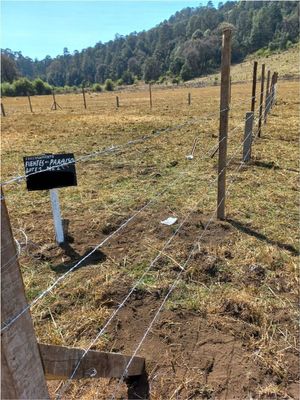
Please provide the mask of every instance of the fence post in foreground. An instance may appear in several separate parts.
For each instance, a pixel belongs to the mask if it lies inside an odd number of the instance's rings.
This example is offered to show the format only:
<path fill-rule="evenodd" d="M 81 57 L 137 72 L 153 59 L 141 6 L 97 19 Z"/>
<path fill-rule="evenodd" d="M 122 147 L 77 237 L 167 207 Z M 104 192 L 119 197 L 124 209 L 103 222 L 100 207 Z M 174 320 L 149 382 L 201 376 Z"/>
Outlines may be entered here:
<path fill-rule="evenodd" d="M 232 32 L 230 28 L 226 27 L 223 32 L 222 43 L 221 79 L 220 106 L 220 114 L 219 137 L 219 152 L 218 175 L 218 185 L 217 208 L 217 219 L 225 219 L 225 204 L 226 182 L 227 145 L 228 122 L 229 108 L 230 82 L 231 45 L 231 36 Z"/>
<path fill-rule="evenodd" d="M 267 120 L 267 116 L 269 108 L 269 99 L 270 81 L 270 70 L 268 70 L 267 75 L 267 83 L 266 87 L 265 102 L 264 119 L 264 124 L 266 124 Z"/>
<path fill-rule="evenodd" d="M 252 134 L 254 117 L 254 113 L 252 112 L 247 112 L 246 114 L 245 125 L 244 136 L 243 155 L 243 162 L 247 162 L 250 161 L 251 157 L 252 138 Z"/>
<path fill-rule="evenodd" d="M 149 85 L 149 92 L 150 104 L 150 108 L 152 108 L 152 93 L 151 82 Z"/>
<path fill-rule="evenodd" d="M 84 86 L 82 86 L 82 90 L 83 98 L 84 108 L 87 109 L 86 100 L 85 94 L 85 90 Z"/>
<path fill-rule="evenodd" d="M 253 68 L 253 76 L 252 89 L 251 106 L 251 111 L 254 112 L 255 110 L 256 95 L 256 91 L 257 73 L 257 65 L 258 65 L 257 61 L 254 61 Z"/>
<path fill-rule="evenodd" d="M 261 137 L 261 129 L 263 114 L 263 107 L 264 89 L 265 71 L 265 64 L 262 64 L 261 81 L 260 101 L 259 112 L 258 131 L 258 137 Z"/>
<path fill-rule="evenodd" d="M 3 103 L 1 103 L 1 110 L 2 116 L 6 117 L 4 116 L 6 116 Z"/>
<path fill-rule="evenodd" d="M 32 104 L 31 103 L 31 99 L 29 94 L 27 94 L 29 105 L 29 106 L 31 113 L 33 113 Z"/>
<path fill-rule="evenodd" d="M 2 264 L 1 275 L 1 318 L 2 322 L 1 343 L 1 392 L 3 399 L 49 399 L 49 396 L 45 380 L 43 367 L 31 317 L 29 309 L 6 329 L 5 324 L 14 316 L 21 312 L 28 305 L 25 295 L 23 282 L 17 258 L 17 252 L 12 233 L 3 193 L 1 191 L 1 260 Z"/>

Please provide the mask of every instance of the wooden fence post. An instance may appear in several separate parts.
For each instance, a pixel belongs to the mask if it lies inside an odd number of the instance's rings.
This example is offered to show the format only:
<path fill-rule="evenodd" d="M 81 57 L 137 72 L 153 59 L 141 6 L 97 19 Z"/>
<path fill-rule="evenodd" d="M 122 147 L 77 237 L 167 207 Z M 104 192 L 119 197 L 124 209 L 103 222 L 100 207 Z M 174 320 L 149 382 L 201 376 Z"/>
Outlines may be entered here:
<path fill-rule="evenodd" d="M 2 116 L 6 117 L 4 116 L 6 116 L 3 103 L 1 103 L 1 110 Z"/>
<path fill-rule="evenodd" d="M 264 90 L 265 71 L 265 64 L 262 64 L 261 78 L 261 82 L 260 101 L 259 112 L 258 131 L 258 137 L 261 137 L 261 130 L 263 114 L 263 108 Z"/>
<path fill-rule="evenodd" d="M 248 162 L 251 158 L 252 137 L 253 124 L 254 118 L 254 113 L 252 112 L 247 112 L 246 114 L 245 125 L 244 136 L 243 155 L 243 162 Z"/>
<path fill-rule="evenodd" d="M 52 90 L 53 101 L 53 105 L 52 105 L 51 109 L 57 110 L 57 105 L 55 95 L 54 90 Z"/>
<path fill-rule="evenodd" d="M 31 95 L 27 94 L 29 105 L 29 107 L 32 114 L 33 112 L 31 101 L 30 96 Z"/>
<path fill-rule="evenodd" d="M 264 124 L 266 124 L 267 120 L 267 116 L 269 108 L 269 102 L 270 84 L 270 70 L 268 70 L 267 75 L 267 83 L 266 87 L 265 102 L 264 119 Z"/>
<path fill-rule="evenodd" d="M 188 105 L 191 105 L 191 93 L 188 93 Z"/>
<path fill-rule="evenodd" d="M 29 309 L 11 325 L 5 328 L 7 322 L 13 317 L 22 311 L 28 305 L 25 295 L 23 282 L 17 258 L 17 253 L 13 237 L 3 194 L 1 193 L 1 260 L 2 264 L 1 271 L 1 318 L 2 322 L 1 343 L 1 393 L 3 399 L 49 399 L 44 373 L 38 346 Z"/>
<path fill-rule="evenodd" d="M 149 85 L 149 92 L 150 104 L 150 108 L 152 108 L 152 93 L 151 82 Z"/>
<path fill-rule="evenodd" d="M 116 107 L 119 108 L 119 98 L 120 97 L 116 96 Z"/>
<path fill-rule="evenodd" d="M 225 219 L 225 205 L 226 183 L 226 174 L 227 152 L 227 143 L 228 123 L 229 105 L 230 83 L 230 74 L 231 52 L 231 36 L 232 32 L 230 28 L 226 27 L 223 32 L 222 45 L 221 77 L 220 107 L 219 143 L 219 152 L 218 175 L 218 187 L 217 210 L 217 215 L 218 219 Z"/>
<path fill-rule="evenodd" d="M 83 98 L 84 108 L 87 109 L 86 100 L 85 93 L 85 89 L 83 85 L 82 88 L 82 92 Z"/>
<path fill-rule="evenodd" d="M 257 73 L 257 68 L 258 64 L 257 61 L 254 61 L 253 68 L 253 74 L 252 89 L 251 106 L 251 110 L 254 114 L 255 110 L 256 95 L 256 91 Z"/>

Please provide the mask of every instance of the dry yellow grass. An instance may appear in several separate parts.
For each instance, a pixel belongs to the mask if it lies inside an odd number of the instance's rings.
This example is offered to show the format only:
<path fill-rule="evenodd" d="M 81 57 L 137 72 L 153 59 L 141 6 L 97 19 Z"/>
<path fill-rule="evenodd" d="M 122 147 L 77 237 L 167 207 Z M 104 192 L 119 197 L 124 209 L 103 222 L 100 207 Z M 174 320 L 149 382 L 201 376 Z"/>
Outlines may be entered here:
<path fill-rule="evenodd" d="M 37 336 L 43 342 L 73 346 L 87 346 L 116 305 L 142 273 L 175 229 L 161 227 L 160 220 L 171 215 L 177 216 L 180 222 L 194 208 L 183 230 L 167 249 L 162 261 L 148 273 L 139 288 L 144 295 L 166 290 L 177 276 L 178 263 L 183 263 L 202 229 L 200 222 L 208 220 L 216 206 L 216 159 L 201 159 L 218 141 L 218 107 L 219 87 L 153 90 L 153 109 L 149 110 L 148 91 L 118 93 L 121 108 L 115 109 L 115 93 L 90 94 L 87 98 L 88 109 L 84 111 L 81 95 L 59 95 L 56 100 L 64 109 L 50 112 L 52 96 L 32 97 L 34 114 L 30 114 L 26 98 L 7 98 L 3 101 L 8 116 L 2 120 L 2 181 L 23 173 L 22 156 L 49 152 L 74 152 L 76 157 L 147 135 L 153 135 L 151 140 L 127 148 L 114 154 L 95 157 L 77 164 L 78 186 L 59 190 L 63 218 L 69 221 L 69 236 L 73 238 L 67 250 L 55 246 L 48 192 L 26 192 L 24 181 L 4 188 L 14 234 L 21 243 L 25 242 L 20 229 L 28 235 L 28 246 L 19 257 L 29 301 L 33 299 L 77 259 L 91 249 L 157 193 L 171 183 L 171 187 L 121 233 L 105 246 L 89 264 L 73 272 L 32 310 Z M 228 152 L 233 161 L 228 170 L 228 183 L 234 178 L 226 206 L 227 221 L 223 223 L 214 222 L 209 240 L 203 238 L 198 257 L 193 258 L 167 305 L 168 310 L 198 313 L 208 328 L 232 336 L 243 345 L 253 365 L 261 369 L 261 381 L 249 389 L 249 393 L 266 398 L 276 395 L 280 398 L 294 390 L 292 386 L 298 379 L 291 364 L 297 360 L 297 317 L 299 232 L 298 227 L 297 188 L 298 172 L 299 86 L 296 81 L 279 81 L 277 104 L 269 116 L 261 138 L 254 143 L 252 162 L 237 172 L 241 160 L 244 116 L 250 108 L 251 84 L 233 84 Z M 65 398 L 106 398 L 112 391 L 105 380 L 75 382 Z M 162 375 L 152 384 L 152 399 L 171 398 L 177 388 L 183 397 L 198 379 L 191 372 L 191 380 L 178 378 L 176 388 L 166 392 L 166 375 Z M 109 331 L 96 344 L 94 348 L 112 350 L 120 345 L 114 331 Z M 210 381 L 197 388 L 200 399 L 217 394 L 216 385 Z M 150 363 L 158 357 L 147 340 L 139 353 Z M 200 137 L 194 161 L 187 161 L 185 156 L 190 153 L 195 136 Z M 134 340 L 123 342 L 123 352 L 134 352 Z M 198 121 L 177 129 L 175 125 L 194 120 Z M 152 134 L 158 130 L 171 127 L 175 130 Z M 187 105 L 188 90 L 192 96 L 192 106 Z M 194 217 L 198 222 L 197 228 L 193 224 Z M 236 74 L 236 80 L 244 79 Z M 198 368 L 188 364 L 186 368 Z"/>

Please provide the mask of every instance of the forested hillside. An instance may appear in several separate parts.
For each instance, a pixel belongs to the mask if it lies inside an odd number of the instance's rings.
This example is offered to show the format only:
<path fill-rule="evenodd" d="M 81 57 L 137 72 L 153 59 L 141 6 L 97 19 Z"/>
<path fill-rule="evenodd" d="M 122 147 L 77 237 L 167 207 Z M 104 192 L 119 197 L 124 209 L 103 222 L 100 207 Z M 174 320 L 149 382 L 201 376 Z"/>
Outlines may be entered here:
<path fill-rule="evenodd" d="M 233 25 L 235 29 L 232 46 L 232 62 L 241 61 L 246 55 L 264 47 L 270 50 L 283 49 L 288 47 L 299 39 L 299 3 L 295 1 L 242 1 L 236 2 L 219 3 L 217 10 L 210 1 L 205 7 L 185 8 L 154 28 L 138 33 L 134 32 L 126 36 L 116 35 L 115 39 L 103 44 L 99 41 L 95 46 L 70 54 L 66 47 L 63 54 L 53 59 L 49 56 L 42 60 L 33 60 L 9 49 L 2 50 L 1 64 L 2 70 L 2 81 L 10 82 L 21 76 L 31 79 L 40 78 L 55 86 L 76 85 L 94 83 L 102 83 L 107 79 L 117 80 L 122 79 L 123 83 L 130 84 L 137 79 L 143 79 L 147 81 L 156 80 L 166 75 L 187 80 L 209 73 L 218 67 L 220 63 L 221 36 L 220 29 L 225 22 Z"/>

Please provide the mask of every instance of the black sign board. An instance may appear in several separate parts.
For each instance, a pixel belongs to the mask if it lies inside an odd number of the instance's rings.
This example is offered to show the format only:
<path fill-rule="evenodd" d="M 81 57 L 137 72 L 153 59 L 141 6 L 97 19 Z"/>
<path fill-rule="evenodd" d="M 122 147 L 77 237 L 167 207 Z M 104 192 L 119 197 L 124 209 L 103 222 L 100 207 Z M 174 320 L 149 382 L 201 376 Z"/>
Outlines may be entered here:
<path fill-rule="evenodd" d="M 24 157 L 24 163 L 27 187 L 28 191 L 39 190 L 48 190 L 50 189 L 77 185 L 75 165 L 75 159 L 73 153 L 67 154 L 47 154 L 34 156 Z"/>

